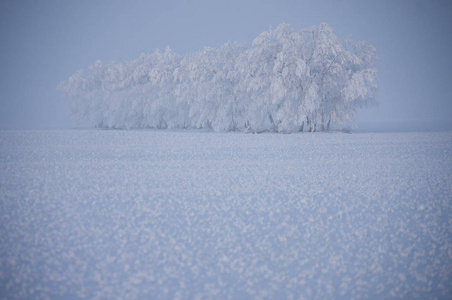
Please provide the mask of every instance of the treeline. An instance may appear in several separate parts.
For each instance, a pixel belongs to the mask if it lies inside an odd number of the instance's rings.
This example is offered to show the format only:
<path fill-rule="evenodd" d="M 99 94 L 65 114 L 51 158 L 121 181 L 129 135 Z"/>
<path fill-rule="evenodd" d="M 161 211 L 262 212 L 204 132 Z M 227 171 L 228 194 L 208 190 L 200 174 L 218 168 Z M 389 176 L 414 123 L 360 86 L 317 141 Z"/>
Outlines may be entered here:
<path fill-rule="evenodd" d="M 218 49 L 206 48 L 201 51 L 183 56 L 176 54 L 168 48 L 163 52 L 158 50 L 151 54 L 143 54 L 137 59 L 127 64 L 112 64 L 104 65 L 99 61 L 84 71 L 80 71 L 59 85 L 59 89 L 67 94 L 72 115 L 76 119 L 93 127 L 120 128 L 207 128 L 217 131 L 282 132 L 329 130 L 334 126 L 339 127 L 355 119 L 357 110 L 377 104 L 377 73 L 374 67 L 375 48 L 363 42 L 355 43 L 348 39 L 339 39 L 326 23 L 296 32 L 288 24 L 281 24 L 277 28 L 261 33 L 253 42 L 251 48 L 235 43 L 227 43 Z"/>

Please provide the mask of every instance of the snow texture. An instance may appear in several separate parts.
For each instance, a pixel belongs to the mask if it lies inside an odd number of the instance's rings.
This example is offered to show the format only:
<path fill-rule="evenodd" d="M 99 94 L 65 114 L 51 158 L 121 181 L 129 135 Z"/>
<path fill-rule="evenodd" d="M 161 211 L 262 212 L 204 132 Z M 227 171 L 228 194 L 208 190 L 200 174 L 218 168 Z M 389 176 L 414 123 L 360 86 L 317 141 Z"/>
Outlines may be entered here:
<path fill-rule="evenodd" d="M 320 133 L 291 135 L 164 131 L 73 130 L 69 131 L 0 131 L 0 299 L 301 299 L 414 298 L 445 299 L 452 295 L 452 133 L 412 133 L 366 134 Z"/>

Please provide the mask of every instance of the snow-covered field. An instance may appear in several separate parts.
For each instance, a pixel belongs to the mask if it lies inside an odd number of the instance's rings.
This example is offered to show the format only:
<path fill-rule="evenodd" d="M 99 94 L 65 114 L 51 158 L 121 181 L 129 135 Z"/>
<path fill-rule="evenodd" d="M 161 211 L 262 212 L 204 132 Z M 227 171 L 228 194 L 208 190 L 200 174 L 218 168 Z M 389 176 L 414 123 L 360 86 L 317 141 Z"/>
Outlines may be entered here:
<path fill-rule="evenodd" d="M 65 131 L 0 131 L 0 299 L 268 299 L 437 298 L 450 299 L 452 290 L 452 133 L 330 134 L 252 134 L 175 131 L 130 131 L 69 130 Z"/>

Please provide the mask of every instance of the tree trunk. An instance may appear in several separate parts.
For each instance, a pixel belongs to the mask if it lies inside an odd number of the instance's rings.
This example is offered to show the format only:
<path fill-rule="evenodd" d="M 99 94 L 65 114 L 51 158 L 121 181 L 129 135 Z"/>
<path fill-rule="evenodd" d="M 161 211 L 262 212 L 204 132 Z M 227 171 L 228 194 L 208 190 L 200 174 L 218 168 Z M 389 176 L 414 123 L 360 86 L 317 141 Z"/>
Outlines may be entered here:
<path fill-rule="evenodd" d="M 277 127 L 275 123 L 271 113 L 268 113 L 268 116 L 270 121 L 272 125 L 272 126 L 271 130 L 275 132 L 277 131 Z"/>
<path fill-rule="evenodd" d="M 324 121 L 325 117 L 324 119 L 324 113 L 322 108 L 321 117 L 321 131 L 323 132 L 325 131 L 325 127 L 324 123 L 325 123 Z"/>
<path fill-rule="evenodd" d="M 234 111 L 232 111 L 231 125 L 229 130 L 232 131 L 236 131 L 236 127 L 234 119 Z"/>
<path fill-rule="evenodd" d="M 326 130 L 329 131 L 330 131 L 331 119 L 329 119 L 327 125 Z"/>
<path fill-rule="evenodd" d="M 272 113 L 268 113 L 268 115 L 269 119 L 273 126 L 274 125 L 275 125 L 273 118 L 271 114 Z"/>
<path fill-rule="evenodd" d="M 313 125 L 312 120 L 308 115 L 307 120 L 308 130 L 309 132 L 313 132 Z"/>

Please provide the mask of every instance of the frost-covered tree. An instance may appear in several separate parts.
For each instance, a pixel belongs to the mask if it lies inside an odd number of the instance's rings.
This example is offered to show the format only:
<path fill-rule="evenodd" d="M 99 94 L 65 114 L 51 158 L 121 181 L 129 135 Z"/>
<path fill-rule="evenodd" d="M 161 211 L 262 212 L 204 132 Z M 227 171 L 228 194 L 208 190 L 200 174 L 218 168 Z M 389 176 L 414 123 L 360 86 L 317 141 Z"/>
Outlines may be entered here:
<path fill-rule="evenodd" d="M 209 48 L 184 56 L 177 55 L 168 48 L 164 52 L 157 50 L 151 54 L 143 54 L 137 59 L 126 64 L 103 64 L 99 61 L 85 70 L 78 72 L 59 85 L 59 89 L 69 96 L 69 105 L 74 118 L 95 127 L 120 128 L 206 128 L 218 131 L 249 131 L 253 132 L 272 131 L 281 132 L 330 130 L 333 125 L 339 127 L 355 119 L 357 109 L 375 105 L 377 97 L 377 73 L 374 66 L 376 48 L 363 42 L 354 43 L 348 39 L 340 39 L 328 25 L 324 24 L 296 32 L 288 24 L 282 24 L 274 29 L 261 33 L 248 48 L 238 43 L 228 43 L 217 49 Z"/>
<path fill-rule="evenodd" d="M 354 119 L 356 114 L 356 108 L 365 107 L 376 103 L 376 70 L 372 67 L 375 59 L 375 49 L 362 42 L 355 45 L 348 40 L 340 40 L 334 33 L 331 27 L 322 23 L 319 27 L 315 27 L 305 30 L 307 56 L 305 58 L 309 65 L 312 79 L 318 93 L 315 107 L 309 116 L 309 122 L 313 131 L 319 123 L 322 130 L 328 130 L 332 122 L 341 125 Z"/>

